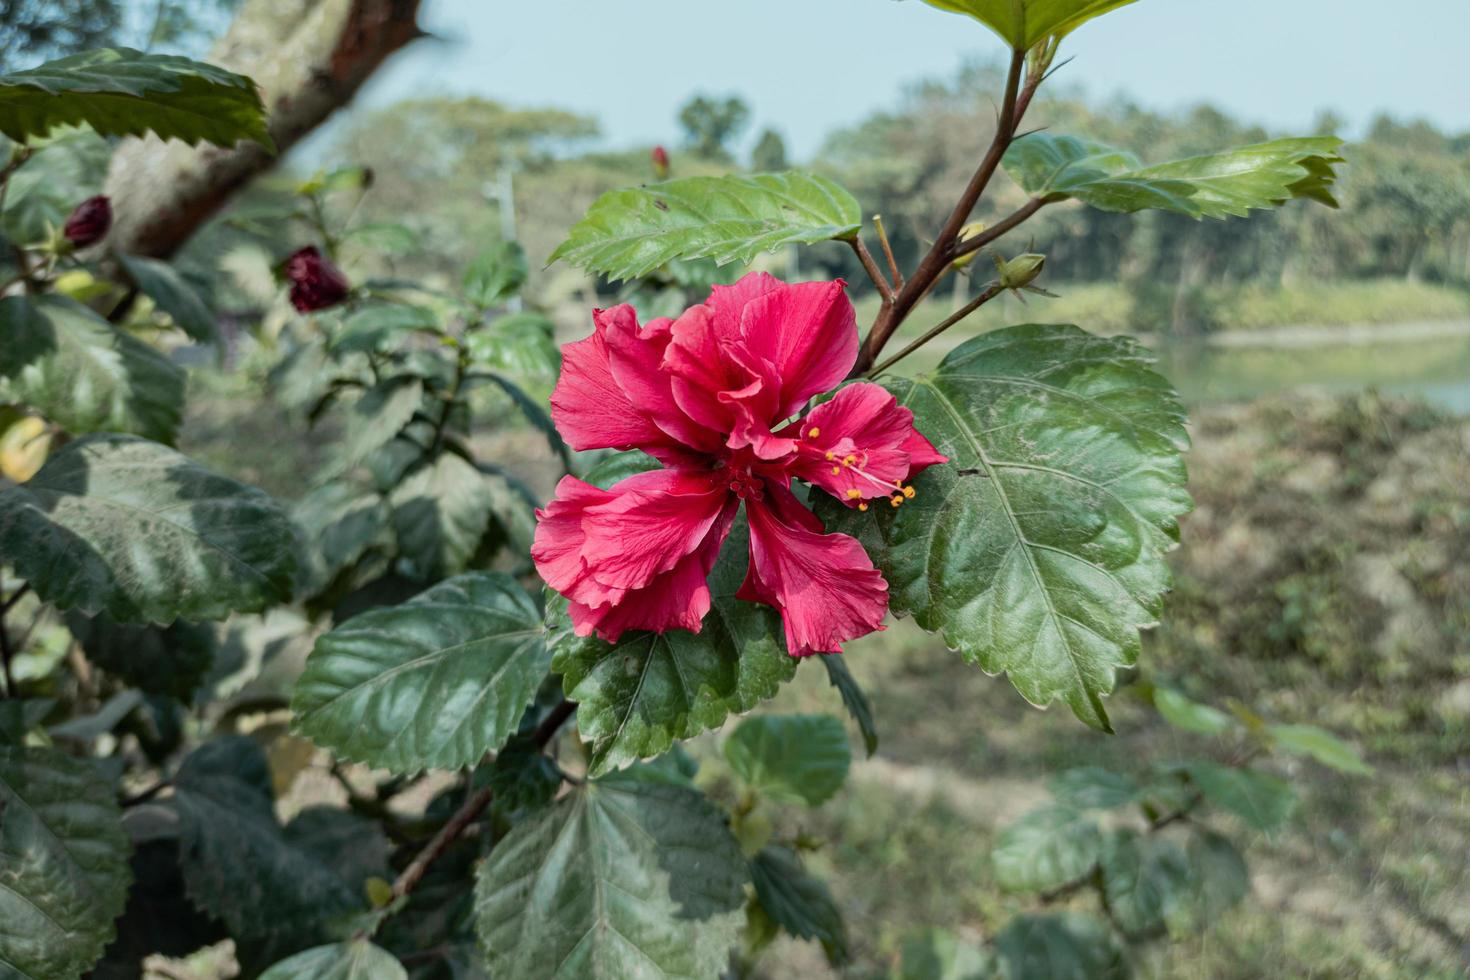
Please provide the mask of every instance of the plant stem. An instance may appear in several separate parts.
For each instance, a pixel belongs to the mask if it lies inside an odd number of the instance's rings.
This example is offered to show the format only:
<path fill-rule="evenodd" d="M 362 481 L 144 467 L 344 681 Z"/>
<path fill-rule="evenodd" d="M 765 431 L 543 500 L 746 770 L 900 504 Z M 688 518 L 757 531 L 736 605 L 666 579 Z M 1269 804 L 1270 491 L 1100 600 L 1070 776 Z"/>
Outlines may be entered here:
<path fill-rule="evenodd" d="M 405 898 L 417 886 L 430 866 L 490 804 L 492 797 L 491 789 L 487 787 L 474 792 L 395 880 L 392 891 L 395 898 Z M 537 746 L 544 749 L 555 736 L 557 732 L 576 710 L 576 703 L 563 699 L 536 728 L 533 739 Z"/>
<path fill-rule="evenodd" d="M 881 215 L 874 214 L 873 220 L 876 231 L 891 274 L 893 284 L 895 289 L 902 289 L 904 282 L 904 278 L 898 267 Z"/>
<path fill-rule="evenodd" d="M 914 273 L 894 297 L 892 303 L 884 305 L 865 340 L 851 377 L 867 374 L 892 335 L 955 258 L 955 242 L 974 208 L 991 181 L 1015 135 L 1017 127 L 1040 82 L 1040 78 L 1028 78 L 1024 92 L 1021 87 L 1026 61 L 1025 51 L 1015 51 L 1012 57 L 995 134 L 988 150 L 942 230 Z"/>
<path fill-rule="evenodd" d="M 1047 202 L 1038 198 L 1033 198 L 1025 205 L 1009 216 L 987 229 L 982 233 L 957 245 L 953 255 L 958 258 L 978 250 L 995 241 L 1036 214 Z"/>
<path fill-rule="evenodd" d="M 969 316 L 1002 292 L 1004 288 L 997 282 L 991 282 L 984 291 L 969 303 L 881 364 L 869 371 L 864 377 L 872 379 L 891 367 L 896 363 L 928 343 L 949 328 Z"/>
<path fill-rule="evenodd" d="M 885 306 L 891 304 L 894 298 L 893 288 L 883 276 L 876 263 L 859 236 L 855 236 L 848 241 L 862 264 L 870 279 L 878 290 Z"/>

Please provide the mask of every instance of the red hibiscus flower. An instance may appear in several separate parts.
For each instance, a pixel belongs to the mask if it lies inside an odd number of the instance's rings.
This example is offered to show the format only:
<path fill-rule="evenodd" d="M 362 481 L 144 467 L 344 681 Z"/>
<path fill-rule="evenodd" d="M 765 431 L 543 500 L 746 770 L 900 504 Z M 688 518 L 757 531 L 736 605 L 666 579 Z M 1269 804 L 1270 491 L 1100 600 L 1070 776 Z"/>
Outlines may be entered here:
<path fill-rule="evenodd" d="M 708 576 L 743 501 L 751 528 L 749 572 L 737 598 L 769 603 L 782 613 L 789 653 L 839 652 L 843 642 L 883 628 L 888 586 L 856 539 L 829 533 L 791 491 L 791 479 L 800 479 L 861 510 L 874 498 L 896 507 L 914 493 L 905 483 L 927 466 L 947 461 L 913 426 L 913 414 L 878 384 L 852 384 L 794 421 L 809 400 L 841 383 L 855 363 L 859 344 L 854 312 L 842 281 L 786 284 L 766 274 L 749 274 L 732 286 L 715 286 L 708 300 L 672 320 L 663 317 L 640 327 L 630 305 L 594 312 L 594 334 L 564 348 L 563 371 L 551 399 L 554 421 L 574 449 L 643 449 L 666 468 L 633 476 L 604 491 L 568 475 L 538 519 L 532 554 L 543 580 L 568 598 L 575 631 L 613 641 L 627 629 L 698 631 L 711 603 Z"/>
<path fill-rule="evenodd" d="M 346 298 L 351 288 L 346 276 L 314 246 L 306 246 L 293 253 L 286 261 L 284 268 L 286 278 L 290 283 L 289 300 L 298 312 L 307 313 L 331 307 Z"/>

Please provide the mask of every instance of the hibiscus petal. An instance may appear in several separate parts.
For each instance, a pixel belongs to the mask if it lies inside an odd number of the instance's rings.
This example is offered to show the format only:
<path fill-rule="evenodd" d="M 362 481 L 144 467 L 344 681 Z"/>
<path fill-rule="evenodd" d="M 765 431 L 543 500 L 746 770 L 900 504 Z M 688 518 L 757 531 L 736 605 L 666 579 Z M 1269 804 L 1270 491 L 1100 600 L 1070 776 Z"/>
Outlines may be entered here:
<path fill-rule="evenodd" d="M 682 558 L 668 571 L 657 576 L 644 588 L 630 591 L 618 601 L 595 607 L 574 602 L 569 605 L 574 628 L 581 635 L 588 635 L 595 630 L 605 641 L 614 642 L 627 630 L 643 629 L 661 633 L 675 628 L 698 633 L 712 603 L 708 578 L 739 509 L 739 499 L 731 495 L 706 537 L 695 552 Z"/>
<path fill-rule="evenodd" d="M 773 424 L 794 414 L 813 396 L 831 389 L 845 378 L 857 359 L 859 341 L 854 309 L 846 294 L 843 280 L 782 285 L 749 301 L 742 312 L 741 329 L 747 351 L 756 358 L 773 364 L 781 385 L 774 415 L 769 421 Z"/>
<path fill-rule="evenodd" d="M 892 495 L 924 467 L 947 461 L 914 427 L 912 411 L 898 404 L 893 394 L 878 384 L 857 383 L 843 388 L 830 400 L 814 408 L 805 418 L 781 431 L 801 441 L 797 459 L 788 467 L 788 472 L 823 489 L 854 507 L 865 500 Z"/>
<path fill-rule="evenodd" d="M 671 336 L 672 319 L 664 318 L 654 319 L 640 329 L 633 307 L 625 304 L 612 309 L 595 313 L 594 317 L 607 345 L 611 376 L 636 411 L 652 420 L 666 434 L 684 445 L 707 452 L 718 448 L 721 443 L 720 433 L 703 427 L 690 418 L 677 404 L 671 388 L 672 375 L 661 367 Z"/>
<path fill-rule="evenodd" d="M 708 472 L 660 470 L 633 476 L 604 491 L 569 476 L 561 480 L 553 503 L 537 513 L 538 523 L 531 554 L 544 581 L 569 599 L 573 624 L 581 636 L 596 631 L 610 641 L 629 628 L 697 630 L 711 603 L 706 579 L 738 509 L 739 499 Z"/>
<path fill-rule="evenodd" d="M 788 489 L 768 480 L 762 501 L 746 501 L 751 531 L 751 559 L 747 578 L 736 597 L 773 604 L 783 615 L 788 652 L 794 656 L 840 652 L 842 643 L 881 629 L 888 605 L 887 584 L 857 540 L 842 534 L 823 534 L 821 522 L 801 505 Z"/>
<path fill-rule="evenodd" d="M 606 448 L 626 449 L 639 448 L 664 460 L 677 456 L 682 450 L 680 443 L 660 428 L 650 416 L 635 407 L 612 374 L 606 337 L 606 322 L 622 314 L 615 310 L 594 312 L 594 332 L 588 338 L 563 346 L 563 362 L 560 377 L 551 397 L 552 417 L 559 432 L 571 448 L 579 450 Z"/>
<path fill-rule="evenodd" d="M 662 469 L 631 476 L 610 488 L 614 499 L 585 508 L 581 526 L 587 537 L 580 554 L 592 577 L 602 585 L 620 589 L 644 588 L 655 576 L 673 568 L 680 559 L 696 551 L 709 534 L 732 491 L 710 473 Z"/>

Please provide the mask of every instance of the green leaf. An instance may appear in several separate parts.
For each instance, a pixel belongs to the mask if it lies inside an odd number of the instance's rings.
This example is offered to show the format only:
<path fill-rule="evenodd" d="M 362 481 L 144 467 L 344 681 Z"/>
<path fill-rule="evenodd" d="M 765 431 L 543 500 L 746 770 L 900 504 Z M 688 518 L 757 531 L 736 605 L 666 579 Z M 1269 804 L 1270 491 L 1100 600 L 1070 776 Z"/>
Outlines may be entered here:
<path fill-rule="evenodd" d="M 1105 923 L 1093 916 L 1074 912 L 1059 912 L 1016 917 L 995 939 L 996 961 L 996 976 L 1005 980 L 1125 980 L 1132 975 L 1126 953 Z"/>
<path fill-rule="evenodd" d="M 1091 19 L 1132 3 L 1136 0 L 924 0 L 931 5 L 942 10 L 968 15 L 991 29 L 1015 50 L 1023 52 L 1050 35 L 1064 36 Z"/>
<path fill-rule="evenodd" d="M 602 489 L 607 489 L 630 476 L 659 469 L 661 465 L 655 458 L 637 450 L 612 454 L 597 461 L 586 473 L 583 478 L 587 482 Z"/>
<path fill-rule="evenodd" d="M 1294 198 L 1308 198 L 1336 207 L 1331 191 L 1336 179 L 1335 167 L 1344 162 L 1339 153 L 1343 141 L 1334 137 L 1287 138 L 1148 167 L 1128 152 L 1087 139 L 1035 132 L 1013 142 L 1003 161 L 1008 173 L 1033 197 L 1053 202 L 1071 197 L 1104 211 L 1125 212 L 1156 208 L 1199 219 L 1247 215 L 1250 210 L 1276 207 Z"/>
<path fill-rule="evenodd" d="M 1165 909 L 1165 919 L 1171 931 L 1177 935 L 1187 935 L 1214 926 L 1223 914 L 1246 896 L 1250 888 L 1249 872 L 1241 852 L 1227 837 L 1205 828 L 1195 828 L 1186 846 L 1189 875 L 1184 888 L 1174 891 Z"/>
<path fill-rule="evenodd" d="M 766 605 L 738 601 L 733 597 L 745 575 L 749 533 L 741 519 L 728 537 L 711 576 L 712 607 L 699 634 L 678 630 L 660 634 L 639 631 L 625 633 L 616 644 L 572 635 L 565 613 L 565 600 L 558 596 L 547 604 L 553 632 L 553 670 L 562 674 L 565 695 L 579 704 L 577 719 L 581 737 L 592 744 L 591 769 L 595 775 L 667 751 L 673 743 L 721 725 L 730 713 L 742 713 L 775 694 L 781 683 L 793 677 L 798 661 L 786 654 L 778 615 Z"/>
<path fill-rule="evenodd" d="M 420 236 L 412 229 L 400 223 L 386 222 L 371 222 L 350 227 L 344 234 L 344 239 L 358 246 L 390 254 L 405 254 L 420 248 Z"/>
<path fill-rule="evenodd" d="M 746 785 L 779 802 L 817 806 L 831 798 L 845 782 L 851 762 L 851 753 L 844 725 L 834 715 L 762 715 L 745 719 L 724 743 L 725 756 L 735 773 Z"/>
<path fill-rule="evenodd" d="M 390 525 L 391 515 L 384 499 L 378 493 L 359 488 L 344 480 L 335 480 L 313 490 L 292 507 L 292 518 L 306 547 L 303 587 L 308 594 L 314 594 L 325 588 L 339 573 L 358 562 L 369 549 L 377 547 L 387 550 L 394 546 Z"/>
<path fill-rule="evenodd" d="M 601 196 L 548 260 L 564 259 L 616 281 L 641 277 L 673 259 L 711 257 L 722 265 L 733 261 L 750 262 L 757 254 L 790 245 L 855 237 L 861 226 L 861 206 L 846 190 L 825 178 L 797 171 L 747 176 L 697 177 L 664 182 L 652 186 L 611 191 Z"/>
<path fill-rule="evenodd" d="M 354 939 L 347 942 L 308 949 L 273 965 L 261 975 L 260 980 L 407 980 L 408 973 L 394 956 L 365 939 Z"/>
<path fill-rule="evenodd" d="M 123 911 L 131 877 L 128 866 L 129 846 L 112 785 L 93 764 L 48 749 L 0 748 L 0 962 L 4 975 L 39 980 L 76 980 L 96 962 L 114 935 L 114 921 Z"/>
<path fill-rule="evenodd" d="M 1192 881 L 1189 863 L 1183 852 L 1172 840 L 1155 834 L 1141 834 L 1128 827 L 1111 831 L 1104 838 L 1100 862 L 1104 892 L 1113 918 L 1124 933 L 1133 936 L 1144 936 L 1162 931 L 1166 913 L 1190 892 Z"/>
<path fill-rule="evenodd" d="M 264 952 L 289 953 L 324 940 L 330 923 L 361 908 L 362 903 L 353 888 L 311 848 L 290 840 L 276 820 L 270 789 L 270 776 L 264 752 L 250 739 L 228 735 L 207 743 L 185 760 L 174 780 L 173 804 L 180 819 L 180 859 L 189 898 L 196 907 L 224 921 L 237 941 L 245 940 L 257 955 Z"/>
<path fill-rule="evenodd" d="M 77 435 L 95 431 L 127 432 L 172 444 L 181 420 L 185 382 L 184 372 L 146 344 L 116 329 L 82 304 L 61 295 L 49 294 L 35 297 L 13 296 L 0 299 L 0 400 L 16 400 L 31 405 L 49 419 Z"/>
<path fill-rule="evenodd" d="M 520 810 L 540 808 L 553 800 L 563 781 L 561 770 L 530 736 L 515 736 L 501 748 L 488 768 L 483 770 L 485 781 L 492 791 L 492 806 L 499 812 L 512 816 Z"/>
<path fill-rule="evenodd" d="M 142 135 L 151 132 L 163 139 L 179 139 L 194 145 L 204 140 L 226 148 L 243 139 L 255 140 L 272 153 L 276 149 L 267 130 L 265 111 L 254 83 L 244 76 L 183 57 L 145 53 L 121 47 L 95 50 L 51 61 L 32 69 L 0 75 L 0 132 L 19 143 L 60 126 L 85 124 L 104 136 Z"/>
<path fill-rule="evenodd" d="M 539 608 L 508 574 L 476 572 L 449 579 L 398 606 L 370 611 L 345 622 L 317 640 L 291 701 L 297 730 L 340 757 L 406 775 L 428 768 L 455 769 L 470 765 L 506 742 L 546 674 L 549 662 Z"/>
<path fill-rule="evenodd" d="M 561 361 L 560 349 L 554 341 L 554 325 L 547 317 L 535 312 L 522 312 L 500 317 L 489 324 L 466 334 L 464 342 L 474 364 L 530 381 L 550 385 L 557 377 Z"/>
<path fill-rule="evenodd" d="M 140 291 L 154 301 L 158 308 L 168 315 L 177 327 L 198 343 L 219 345 L 220 341 L 219 329 L 215 316 L 198 293 L 171 264 L 151 258 L 118 254 L 117 258 Z"/>
<path fill-rule="evenodd" d="M 424 387 L 421 379 L 406 374 L 383 379 L 365 392 L 348 408 L 340 459 L 345 468 L 356 466 L 372 453 L 393 439 L 410 421 L 423 403 Z"/>
<path fill-rule="evenodd" d="M 841 911 L 825 884 L 807 872 L 795 852 L 785 846 L 765 846 L 750 862 L 751 876 L 759 903 L 768 916 L 793 937 L 819 940 L 832 966 L 844 965 L 849 958 L 848 937 Z"/>
<path fill-rule="evenodd" d="M 1213 707 L 1193 701 L 1177 691 L 1169 688 L 1158 687 L 1153 690 L 1153 704 L 1167 723 L 1182 730 L 1201 734 L 1218 735 L 1235 728 L 1235 722 L 1229 715 Z"/>
<path fill-rule="evenodd" d="M 465 297 L 474 306 L 485 308 L 497 305 L 517 293 L 524 284 L 528 273 L 526 256 L 520 245 L 512 240 L 493 245 L 481 252 L 468 267 L 463 278 L 462 286 Z"/>
<path fill-rule="evenodd" d="M 213 631 L 205 626 L 179 621 L 167 627 L 117 624 L 103 613 L 91 618 L 71 611 L 65 618 L 67 626 L 93 664 L 146 692 L 171 696 L 187 703 L 212 665 L 215 645 Z"/>
<path fill-rule="evenodd" d="M 1000 835 L 991 855 L 998 885 L 1006 891 L 1039 892 L 1062 887 L 1089 875 L 1099 859 L 1102 838 L 1096 824 L 1071 807 L 1051 806 L 1031 812 L 1006 828 Z"/>
<path fill-rule="evenodd" d="M 1049 789 L 1059 801 L 1079 809 L 1113 809 L 1125 806 L 1137 800 L 1139 789 L 1132 779 L 1125 775 L 1095 766 L 1089 766 L 1069 770 L 1050 780 Z"/>
<path fill-rule="evenodd" d="M 432 462 L 413 471 L 400 482 L 388 498 L 401 555 L 412 564 L 412 571 L 422 580 L 440 579 L 464 570 L 484 535 L 497 503 L 495 490 L 475 466 L 453 452 L 441 452 Z"/>
<path fill-rule="evenodd" d="M 629 977 L 715 977 L 726 967 L 728 954 L 743 923 L 747 866 L 719 811 L 697 791 L 667 784 L 619 776 L 589 782 L 510 830 L 480 867 L 476 889 L 476 912 L 479 934 L 491 976 L 556 980 L 619 980 Z"/>
<path fill-rule="evenodd" d="M 113 732 L 125 719 L 145 703 L 144 695 L 136 689 L 126 689 L 111 696 L 94 712 L 73 717 L 60 724 L 52 726 L 47 732 L 54 739 L 68 739 L 88 743 L 102 735 Z"/>
<path fill-rule="evenodd" d="M 0 746 L 22 746 L 28 734 L 39 727 L 57 703 L 54 698 L 19 699 L 15 698 L 8 698 L 0 702 Z"/>
<path fill-rule="evenodd" d="M 819 657 L 828 673 L 830 683 L 837 688 L 846 708 L 858 725 L 863 738 L 868 758 L 876 752 L 879 744 L 879 737 L 871 705 L 866 694 L 848 669 L 845 660 L 839 655 L 824 655 Z"/>
<path fill-rule="evenodd" d="M 546 407 L 538 400 L 533 398 L 507 377 L 491 372 L 481 372 L 478 377 L 491 381 L 503 391 L 526 419 L 542 434 L 564 468 L 570 471 L 572 464 L 571 453 L 556 427 Z"/>
<path fill-rule="evenodd" d="M 1280 827 L 1294 813 L 1298 800 L 1289 783 L 1277 776 L 1256 770 L 1235 768 L 1211 762 L 1192 762 L 1185 767 L 1190 777 L 1209 802 L 1240 817 L 1249 826 L 1268 833 Z"/>
<path fill-rule="evenodd" d="M 291 598 L 295 570 L 290 523 L 274 501 L 261 491 L 208 471 L 169 448 L 128 436 L 102 435 L 75 441 L 54 454 L 29 482 L 0 492 L 0 552 L 11 557 L 17 575 L 26 580 L 46 603 L 92 615 L 103 611 L 119 622 L 150 622 L 165 626 L 178 618 L 204 620 L 221 618 L 229 613 L 256 611 Z"/>
<path fill-rule="evenodd" d="M 968 942 L 962 941 L 945 929 L 930 928 L 904 939 L 898 980 L 974 980 L 987 976 L 988 958 L 982 950 Z"/>
<path fill-rule="evenodd" d="M 415 331 L 433 333 L 440 332 L 439 317 L 434 311 L 424 307 L 397 303 L 375 303 L 364 306 L 350 314 L 332 337 L 329 344 L 330 349 L 339 353 L 370 351 L 377 350 Z"/>
<path fill-rule="evenodd" d="M 918 496 L 901 507 L 864 515 L 828 499 L 818 504 L 829 530 L 850 533 L 862 540 L 889 582 L 891 609 L 908 614 L 989 673 L 1006 672 L 1023 697 L 1040 707 L 1060 698 L 1087 724 L 1111 731 L 1102 697 L 1113 689 L 1116 669 L 1134 664 L 1140 649 L 1139 629 L 1156 624 L 1170 579 L 1163 555 L 1178 544 L 1178 517 L 1191 507 L 1182 452 L 1188 443 L 1183 410 L 1170 384 L 1151 369 L 1152 355 L 1130 338 L 1098 338 L 1066 325 L 1025 325 L 989 333 L 962 344 L 930 375 L 884 382 L 915 415 L 916 425 L 951 461 L 929 469 L 914 483 Z"/>
<path fill-rule="evenodd" d="M 1295 754 L 1308 756 L 1337 771 L 1357 775 L 1371 775 L 1373 770 L 1354 749 L 1331 733 L 1319 727 L 1310 725 L 1278 725 L 1269 725 L 1267 731 L 1277 748 Z"/>

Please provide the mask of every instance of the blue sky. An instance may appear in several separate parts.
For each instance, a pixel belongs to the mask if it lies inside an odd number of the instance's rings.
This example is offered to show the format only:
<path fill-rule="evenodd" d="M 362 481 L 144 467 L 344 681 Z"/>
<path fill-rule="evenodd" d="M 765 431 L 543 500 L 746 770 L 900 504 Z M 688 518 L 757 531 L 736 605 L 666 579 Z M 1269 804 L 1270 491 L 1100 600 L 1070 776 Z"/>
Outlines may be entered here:
<path fill-rule="evenodd" d="M 389 64 L 364 95 L 371 104 L 423 94 L 474 93 L 519 105 L 558 105 L 598 116 L 608 146 L 677 141 L 676 109 L 694 90 L 740 94 L 755 110 L 750 135 L 767 125 L 780 131 L 797 159 L 811 154 L 829 130 L 895 104 L 906 82 L 949 75 L 967 58 L 1003 54 L 1001 44 L 980 25 L 911 0 L 738 0 L 426 0 L 423 23 L 443 40 L 425 40 Z M 1470 0 L 1206 0 L 1142 0 L 1082 27 L 1063 48 L 1076 58 L 1061 77 L 1098 97 L 1123 93 L 1152 108 L 1175 109 L 1206 100 L 1276 129 L 1305 128 L 1322 108 L 1331 108 L 1359 127 L 1380 110 L 1425 117 L 1451 130 L 1470 130 L 1470 73 L 1461 50 L 1470 34 Z"/>

